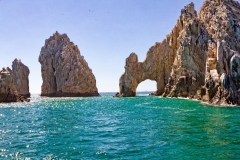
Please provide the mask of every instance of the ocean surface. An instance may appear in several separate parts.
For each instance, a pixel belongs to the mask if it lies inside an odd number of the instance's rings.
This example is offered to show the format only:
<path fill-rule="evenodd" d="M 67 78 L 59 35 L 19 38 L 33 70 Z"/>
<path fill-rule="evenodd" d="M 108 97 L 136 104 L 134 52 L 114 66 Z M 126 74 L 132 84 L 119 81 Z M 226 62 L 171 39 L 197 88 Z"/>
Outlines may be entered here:
<path fill-rule="evenodd" d="M 140 159 L 182 159 L 186 160 L 207 159 L 240 159 L 240 108 L 236 107 L 217 107 L 201 104 L 200 102 L 181 99 L 175 99 L 156 97 L 150 97 L 145 93 L 140 93 L 134 98 L 113 98 L 114 93 L 102 93 L 100 97 L 84 98 L 43 98 L 33 94 L 31 103 L 20 103 L 0 104 L 0 159 L 84 159 L 88 160 L 95 159 L 131 159 L 135 160 Z"/>

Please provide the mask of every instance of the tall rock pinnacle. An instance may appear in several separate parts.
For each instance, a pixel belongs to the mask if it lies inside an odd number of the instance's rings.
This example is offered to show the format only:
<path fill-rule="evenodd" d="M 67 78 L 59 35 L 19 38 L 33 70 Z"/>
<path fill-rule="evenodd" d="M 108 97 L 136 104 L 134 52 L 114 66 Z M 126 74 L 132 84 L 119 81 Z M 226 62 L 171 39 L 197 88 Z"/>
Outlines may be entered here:
<path fill-rule="evenodd" d="M 66 96 L 95 96 L 99 95 L 97 90 L 95 77 L 92 72 L 87 63 L 84 59 L 84 57 L 80 55 L 80 52 L 77 46 L 72 43 L 66 34 L 59 34 L 57 31 L 55 34 L 45 41 L 45 45 L 42 48 L 39 57 L 39 62 L 41 63 L 42 79 L 43 79 L 41 96 L 45 96 L 56 97 L 61 96 L 59 97 Z"/>
<path fill-rule="evenodd" d="M 19 94 L 23 96 L 30 97 L 29 88 L 29 80 L 28 78 L 30 73 L 29 68 L 22 63 L 21 60 L 15 59 L 12 63 L 12 73 L 14 81 L 14 84 L 18 93 Z"/>

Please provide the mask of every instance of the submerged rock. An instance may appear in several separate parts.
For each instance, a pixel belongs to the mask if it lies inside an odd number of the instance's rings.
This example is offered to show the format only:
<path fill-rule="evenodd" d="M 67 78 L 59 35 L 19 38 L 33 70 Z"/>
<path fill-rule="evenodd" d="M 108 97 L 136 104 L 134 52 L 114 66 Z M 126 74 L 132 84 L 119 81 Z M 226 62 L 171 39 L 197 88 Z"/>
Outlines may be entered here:
<path fill-rule="evenodd" d="M 19 95 L 27 97 L 30 97 L 29 86 L 29 78 L 28 78 L 30 73 L 29 68 L 22 63 L 21 60 L 15 59 L 12 64 L 12 73 L 14 81 L 14 84 Z"/>
<path fill-rule="evenodd" d="M 238 51 L 240 51 L 240 4 L 234 0 L 205 0 L 198 14 L 194 9 L 194 4 L 190 3 L 181 10 L 181 14 L 175 26 L 172 31 L 161 43 L 157 43 L 149 49 L 146 58 L 144 62 L 138 62 L 138 57 L 134 52 L 126 59 L 125 72 L 121 77 L 119 83 L 120 91 L 119 96 L 124 97 L 135 96 L 138 84 L 147 79 L 153 80 L 157 82 L 157 90 L 154 94 L 170 97 L 184 97 L 193 98 L 207 102 L 211 104 L 224 105 L 229 104 L 240 105 L 240 55 Z"/>
<path fill-rule="evenodd" d="M 58 97 L 70 96 L 68 97 L 76 96 L 98 96 L 98 90 L 96 86 L 96 79 L 88 65 L 83 56 L 81 56 L 78 47 L 68 38 L 67 34 L 59 34 L 57 31 L 55 34 L 45 41 L 45 45 L 42 48 L 39 57 L 39 61 L 41 65 L 42 78 L 43 80 L 41 92 L 41 96 Z"/>

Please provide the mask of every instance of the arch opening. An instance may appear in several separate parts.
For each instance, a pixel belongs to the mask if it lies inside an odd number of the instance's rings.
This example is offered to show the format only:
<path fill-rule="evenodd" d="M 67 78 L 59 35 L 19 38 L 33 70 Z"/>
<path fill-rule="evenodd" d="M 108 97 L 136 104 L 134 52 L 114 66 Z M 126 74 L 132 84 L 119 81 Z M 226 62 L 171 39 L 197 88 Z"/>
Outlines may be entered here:
<path fill-rule="evenodd" d="M 138 84 L 136 91 L 136 96 L 143 96 L 156 95 L 154 94 L 157 90 L 157 82 L 153 80 L 148 79 L 146 80 L 145 80 Z"/>

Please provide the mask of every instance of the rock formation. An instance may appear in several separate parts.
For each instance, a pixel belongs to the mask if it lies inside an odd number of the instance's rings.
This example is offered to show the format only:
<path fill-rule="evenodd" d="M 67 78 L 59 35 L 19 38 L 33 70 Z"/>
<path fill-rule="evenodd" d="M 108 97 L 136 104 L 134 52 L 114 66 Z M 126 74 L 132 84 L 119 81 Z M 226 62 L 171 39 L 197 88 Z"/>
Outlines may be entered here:
<path fill-rule="evenodd" d="M 15 84 L 16 89 L 18 92 L 18 94 L 26 97 L 30 97 L 29 86 L 29 79 L 28 79 L 30 71 L 29 71 L 28 67 L 24 65 L 21 61 L 22 60 L 15 59 L 12 64 L 12 73 L 14 81 L 14 86 Z"/>
<path fill-rule="evenodd" d="M 66 34 L 59 34 L 57 31 L 55 34 L 45 41 L 45 45 L 42 48 L 39 57 L 39 61 L 41 64 L 41 69 L 43 82 L 42 85 L 41 94 L 42 96 L 57 97 L 62 97 L 67 96 L 71 97 L 80 96 L 99 96 L 98 91 L 96 85 L 96 81 L 91 69 L 88 67 L 88 63 L 85 61 L 84 57 L 80 55 L 80 52 L 77 46 L 72 43 Z"/>
<path fill-rule="evenodd" d="M 143 63 L 139 62 L 136 54 L 132 52 L 128 58 L 127 57 L 125 68 L 125 72 L 120 79 L 120 93 L 123 96 L 135 96 L 138 84 L 147 79 L 153 80 L 157 82 L 157 89 L 156 94 L 159 95 L 166 94 L 164 95 L 178 96 L 179 92 L 185 92 L 185 90 L 196 90 L 197 83 L 204 84 L 205 67 L 205 63 L 207 56 L 207 43 L 208 35 L 206 31 L 197 19 L 197 15 L 192 2 L 181 11 L 181 15 L 171 33 L 164 39 L 162 43 L 157 43 L 149 49 L 145 60 Z M 188 83 L 188 81 L 192 81 L 192 85 L 187 88 L 180 83 Z M 198 76 L 201 81 L 194 81 Z M 187 77 L 193 78 L 191 80 Z"/>
<path fill-rule="evenodd" d="M 233 0 L 218 0 L 212 1 L 208 0 L 204 2 L 201 8 L 198 16 L 201 21 L 208 32 L 212 36 L 208 43 L 208 56 L 206 70 L 206 83 L 202 90 L 202 100 L 209 102 L 213 104 L 227 104 L 240 105 L 240 84 L 239 86 L 240 78 L 240 70 L 238 70 L 239 66 L 238 66 L 240 55 L 238 51 L 240 51 L 240 5 L 237 1 Z"/>
<path fill-rule="evenodd" d="M 15 89 L 13 78 L 11 74 L 12 72 L 10 68 L 3 68 L 0 72 L 0 102 L 16 102 L 17 100 L 16 96 L 14 96 L 18 94 L 16 88 Z"/>
<path fill-rule="evenodd" d="M 0 72 L 0 102 L 22 102 L 24 101 L 29 102 L 29 98 L 28 100 L 26 97 L 19 95 L 17 90 L 14 84 L 14 79 L 12 74 L 12 70 L 9 68 L 3 68 Z"/>
<path fill-rule="evenodd" d="M 171 97 L 185 97 L 198 99 L 211 104 L 222 105 L 231 104 L 236 105 L 240 105 L 240 55 L 238 51 L 240 51 L 240 4 L 234 0 L 205 0 L 198 14 L 194 9 L 194 4 L 190 3 L 181 10 L 181 14 L 175 26 L 172 31 L 161 43 L 157 43 L 149 49 L 146 58 L 144 62 L 138 62 L 138 57 L 134 52 L 126 59 L 125 72 L 121 77 L 119 85 L 120 89 L 120 93 L 115 96 L 124 97 L 135 96 L 138 84 L 147 79 L 153 80 L 157 82 L 157 91 L 153 94 Z"/>

